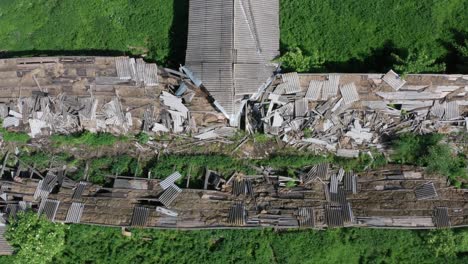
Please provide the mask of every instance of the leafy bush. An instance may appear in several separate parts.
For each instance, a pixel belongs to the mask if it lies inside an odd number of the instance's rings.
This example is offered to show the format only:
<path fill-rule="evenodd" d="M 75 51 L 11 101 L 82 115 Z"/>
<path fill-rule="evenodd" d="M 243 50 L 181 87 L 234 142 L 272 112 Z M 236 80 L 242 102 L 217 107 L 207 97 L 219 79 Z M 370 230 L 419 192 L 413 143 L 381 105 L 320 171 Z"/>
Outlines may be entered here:
<path fill-rule="evenodd" d="M 282 50 L 286 51 L 295 47 L 301 47 L 303 54 L 313 54 L 316 50 L 325 61 L 325 72 L 380 72 L 388 70 L 393 64 L 391 53 L 401 54 L 401 51 L 424 47 L 431 58 L 437 58 L 444 57 L 450 51 L 450 47 L 440 43 L 454 43 L 451 31 L 466 32 L 466 0 L 433 1 L 429 2 L 414 0 L 360 0 L 358 5 L 354 0 L 281 0 L 280 5 L 280 25 Z"/>
<path fill-rule="evenodd" d="M 416 51 L 418 50 L 413 50 L 409 52 L 407 57 L 403 59 L 399 56 L 395 54 L 391 54 L 396 60 L 397 64 L 395 64 L 393 68 L 397 71 L 404 75 L 408 74 L 427 73 L 439 73 L 445 71 L 446 67 L 444 63 L 436 63 L 437 59 L 430 56 L 426 50 Z"/>
<path fill-rule="evenodd" d="M 301 49 L 297 47 L 294 47 L 281 56 L 278 60 L 286 71 L 305 72 L 316 71 L 321 70 L 324 60 L 320 58 L 318 52 L 314 51 L 312 56 L 308 56 L 304 55 Z"/>
<path fill-rule="evenodd" d="M 44 217 L 38 217 L 36 213 L 29 212 L 27 213 L 19 212 L 17 220 L 12 222 L 8 227 L 6 237 L 8 240 L 18 251 L 14 259 L 13 263 L 24 264 L 24 263 L 39 264 L 52 263 L 52 260 L 55 256 L 60 254 L 65 247 L 65 237 L 66 227 L 62 224 L 58 224 L 50 222 Z"/>
<path fill-rule="evenodd" d="M 272 230 L 212 230 L 192 231 L 133 229 L 131 238 L 122 236 L 119 228 L 79 225 L 72 225 L 66 231 L 65 247 L 50 263 L 58 264 L 68 263 L 174 263 L 175 258 L 180 263 L 305 263 L 330 263 L 466 263 L 468 259 L 468 229 L 424 231 L 370 229 L 360 228 L 336 229 L 321 231 L 311 230 L 301 231 L 297 230 L 279 232 Z"/>
<path fill-rule="evenodd" d="M 455 182 L 458 178 L 467 178 L 466 165 L 467 167 L 467 159 L 463 154 L 453 155 L 449 147 L 440 142 L 442 140 L 443 136 L 439 134 L 429 134 L 423 135 L 405 134 L 393 142 L 393 147 L 395 151 L 393 159 L 398 162 L 404 164 L 408 164 L 422 166 L 426 166 L 429 172 L 437 173 L 445 176 Z"/>

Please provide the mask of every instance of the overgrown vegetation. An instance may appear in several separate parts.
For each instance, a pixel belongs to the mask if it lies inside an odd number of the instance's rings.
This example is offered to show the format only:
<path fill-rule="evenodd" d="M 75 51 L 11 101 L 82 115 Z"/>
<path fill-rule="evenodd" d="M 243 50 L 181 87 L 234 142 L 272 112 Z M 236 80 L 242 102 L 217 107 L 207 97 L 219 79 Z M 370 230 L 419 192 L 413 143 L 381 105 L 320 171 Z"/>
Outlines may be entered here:
<path fill-rule="evenodd" d="M 124 53 L 138 55 L 144 54 L 151 59 L 165 64 L 170 58 L 171 50 L 171 41 L 176 42 L 176 38 L 181 41 L 185 41 L 185 36 L 174 35 L 171 31 L 175 10 L 182 7 L 174 7 L 174 1 L 160 0 L 150 0 L 128 1 L 124 0 L 104 1 L 86 0 L 82 1 L 64 0 L 46 0 L 22 1 L 0 1 L 0 50 L 9 52 L 10 55 L 53 55 L 57 54 L 100 55 L 116 55 Z M 185 52 L 182 48 L 179 52 Z M 179 22 L 184 24 L 184 20 Z"/>
<path fill-rule="evenodd" d="M 93 133 L 86 131 L 80 133 L 69 135 L 52 135 L 51 138 L 52 142 L 59 146 L 63 145 L 70 146 L 83 145 L 87 145 L 91 147 L 110 146 L 114 144 L 119 141 L 124 141 L 128 139 L 123 136 L 117 137 L 109 133 Z"/>
<path fill-rule="evenodd" d="M 404 59 L 413 49 L 426 50 L 428 59 L 446 64 L 449 72 L 466 72 L 468 62 L 460 56 L 466 46 L 466 37 L 468 25 L 466 14 L 468 3 L 464 0 L 430 1 L 404 0 L 361 0 L 358 4 L 350 0 L 280 0 L 280 23 L 283 67 L 289 70 L 335 72 L 384 72 L 396 63 L 393 53 Z M 5 52 L 4 56 L 61 55 L 146 55 L 146 58 L 168 65 L 178 66 L 184 60 L 187 34 L 188 8 L 188 0 L 95 1 L 91 0 L 76 1 L 70 0 L 42 0 L 30 1 L 19 0 L 15 1 L 0 1 L 0 50 Z"/>
<path fill-rule="evenodd" d="M 37 230 L 30 230 L 31 242 L 51 246 L 44 251 L 35 248 L 21 247 L 17 256 L 0 258 L 0 261 L 15 261 L 19 263 L 123 263 L 269 263 L 466 263 L 468 259 L 468 229 L 422 231 L 369 229 L 338 229 L 323 231 L 290 231 L 276 232 L 272 230 L 223 230 L 189 231 L 133 229 L 131 238 L 123 236 L 119 228 L 78 225 L 70 225 L 65 231 L 65 245 L 61 246 L 63 242 L 62 234 L 64 226 L 60 224 L 47 223 L 47 229 L 41 225 Z M 17 235 L 15 230 L 9 230 L 9 237 L 23 237 L 24 232 Z M 50 241 L 49 235 L 40 230 L 48 230 L 57 241 Z M 36 258 L 35 262 L 25 262 L 39 254 L 42 258 Z M 19 224 L 29 229 L 28 224 L 22 219 Z M 42 256 L 46 253 L 50 254 L 47 260 Z M 28 241 L 24 241 L 29 245 L 34 245 Z"/>
<path fill-rule="evenodd" d="M 407 58 L 408 54 L 414 50 L 425 50 L 428 62 L 434 60 L 438 63 L 446 63 L 448 72 L 467 72 L 462 70 L 468 62 L 451 55 L 457 54 L 456 45 L 463 45 L 466 38 L 468 23 L 466 11 L 468 7 L 468 2 L 464 0 L 430 1 L 406 0 L 362 0 L 358 2 L 350 0 L 281 0 L 280 14 L 282 54 L 297 47 L 302 51 L 301 56 L 305 58 L 312 57 L 319 61 L 324 61 L 324 72 L 387 72 L 396 62 L 392 52 L 403 58 Z M 308 64 L 309 59 L 302 59 L 300 64 L 288 64 L 300 71 L 309 67 L 302 67 Z M 441 68 L 421 68 L 422 72 L 443 70 Z"/>
<path fill-rule="evenodd" d="M 428 54 L 426 50 L 416 51 L 418 50 L 411 50 L 408 54 L 406 58 L 402 58 L 396 54 L 392 54 L 396 61 L 396 63 L 393 68 L 401 74 L 404 75 L 412 73 L 412 74 L 421 73 L 431 73 L 444 72 L 446 68 L 445 63 L 436 63 L 437 60 L 433 58 Z"/>
<path fill-rule="evenodd" d="M 461 185 L 461 180 L 465 180 L 468 178 L 467 169 L 467 157 L 462 153 L 454 154 L 448 145 L 442 141 L 443 136 L 439 134 L 428 134 L 424 135 L 404 134 L 392 143 L 395 150 L 395 152 L 393 159 L 397 162 L 404 164 L 408 164 L 427 167 L 429 172 L 437 173 L 447 177 L 457 186 Z"/>
<path fill-rule="evenodd" d="M 10 131 L 2 127 L 3 120 L 0 120 L 0 134 L 2 135 L 3 141 L 8 142 L 20 143 L 24 144 L 28 142 L 30 140 L 30 136 L 27 133 L 21 132 Z"/>
<path fill-rule="evenodd" d="M 11 245 L 18 249 L 17 255 L 13 259 L 13 263 L 23 264 L 25 263 L 34 264 L 53 263 L 53 258 L 62 253 L 65 248 L 65 234 L 67 227 L 61 224 L 56 224 L 49 221 L 44 217 L 38 217 L 36 213 L 28 212 L 29 213 L 20 212 L 18 215 L 18 220 L 8 225 L 6 236 Z"/>

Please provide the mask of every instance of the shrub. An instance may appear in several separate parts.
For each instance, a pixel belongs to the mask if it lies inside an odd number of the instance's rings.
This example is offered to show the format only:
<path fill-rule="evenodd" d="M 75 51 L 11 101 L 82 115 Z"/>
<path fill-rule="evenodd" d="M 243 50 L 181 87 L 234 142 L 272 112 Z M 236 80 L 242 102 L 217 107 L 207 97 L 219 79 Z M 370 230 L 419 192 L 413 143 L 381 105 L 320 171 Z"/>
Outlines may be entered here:
<path fill-rule="evenodd" d="M 136 135 L 136 138 L 139 143 L 144 145 L 145 144 L 149 141 L 149 135 L 144 132 L 140 132 L 140 133 Z"/>
<path fill-rule="evenodd" d="M 14 263 L 22 264 L 26 263 L 33 264 L 41 264 L 50 263 L 55 256 L 61 253 L 65 246 L 65 235 L 66 227 L 62 224 L 58 224 L 50 222 L 44 217 L 38 217 L 36 213 L 29 212 L 25 213 L 21 211 L 18 215 L 18 219 L 12 222 L 8 227 L 6 237 L 9 241 L 18 251 L 14 259 Z"/>

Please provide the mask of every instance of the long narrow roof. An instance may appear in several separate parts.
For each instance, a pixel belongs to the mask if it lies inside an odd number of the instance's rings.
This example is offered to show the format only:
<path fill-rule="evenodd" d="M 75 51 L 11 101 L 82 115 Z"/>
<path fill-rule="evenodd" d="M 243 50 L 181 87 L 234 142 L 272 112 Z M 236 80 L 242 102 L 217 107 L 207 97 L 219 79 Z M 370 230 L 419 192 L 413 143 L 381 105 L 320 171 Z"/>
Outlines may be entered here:
<path fill-rule="evenodd" d="M 190 0 L 188 41 L 186 56 L 186 65 L 202 80 L 203 84 L 229 117 L 233 116 L 239 111 L 240 101 L 244 96 L 256 93 L 272 74 L 274 68 L 270 61 L 279 55 L 279 0 Z"/>

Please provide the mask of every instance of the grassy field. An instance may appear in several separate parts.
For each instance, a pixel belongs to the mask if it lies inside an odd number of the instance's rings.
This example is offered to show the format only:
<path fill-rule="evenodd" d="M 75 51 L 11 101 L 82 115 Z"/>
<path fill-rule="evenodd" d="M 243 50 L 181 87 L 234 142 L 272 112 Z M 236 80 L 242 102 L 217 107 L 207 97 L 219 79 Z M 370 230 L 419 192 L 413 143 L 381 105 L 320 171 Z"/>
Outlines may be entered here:
<path fill-rule="evenodd" d="M 91 55 L 96 54 L 107 55 L 130 54 L 147 54 L 150 59 L 166 63 L 171 60 L 179 60 L 183 59 L 184 54 L 177 54 L 174 49 L 184 50 L 186 38 L 186 19 L 182 19 L 181 23 L 173 24 L 173 20 L 185 15 L 187 5 L 185 0 L 143 0 L 136 1 L 120 0 L 107 1 L 101 0 L 37 0 L 33 1 L 15 0 L 1 0 L 0 5 L 0 51 L 8 51 L 7 55 L 33 55 L 78 54 Z"/>
<path fill-rule="evenodd" d="M 411 49 L 425 50 L 432 58 L 447 62 L 447 71 L 456 71 L 457 58 L 453 58 L 454 49 L 453 44 L 458 43 L 465 39 L 468 26 L 468 0 L 448 0 L 444 1 L 430 0 L 362 0 L 358 1 L 346 0 L 281 0 L 281 42 L 283 51 L 297 46 L 307 55 L 317 54 L 320 59 L 324 60 L 328 71 L 358 72 L 373 71 L 386 71 L 394 62 L 391 52 L 403 56 Z"/>
<path fill-rule="evenodd" d="M 94 226 L 52 224 L 44 219 L 38 220 L 36 214 L 30 214 L 9 230 L 7 236 L 19 250 L 17 256 L 0 258 L 0 263 L 25 263 L 26 258 L 31 263 L 123 263 L 268 263 L 424 263 L 468 263 L 468 229 L 423 231 L 364 229 L 335 229 L 326 231 L 314 231 L 310 230 L 277 232 L 272 230 L 218 230 L 196 231 L 151 230 L 133 229 L 131 238 L 123 236 L 120 229 Z M 41 247 L 45 250 L 36 250 L 35 247 Z"/>
<path fill-rule="evenodd" d="M 391 53 L 404 57 L 414 49 L 429 54 L 429 58 L 446 63 L 446 72 L 459 72 L 468 70 L 467 55 L 462 56 L 456 45 L 466 45 L 463 41 L 467 39 L 468 19 L 468 0 L 363 0 L 359 1 L 345 0 L 281 0 L 281 44 L 283 53 L 296 47 L 300 48 L 305 56 L 310 56 L 324 65 L 318 71 L 363 72 L 387 71 L 396 62 Z M 118 55 L 122 54 L 135 55 L 146 54 L 147 58 L 174 67 L 183 62 L 185 55 L 188 13 L 188 0 L 141 0 L 137 1 L 119 0 L 108 1 L 100 0 L 38 0 L 34 1 L 18 0 L 1 0 L 0 5 L 0 51 L 4 51 L 3 57 L 28 55 Z"/>

